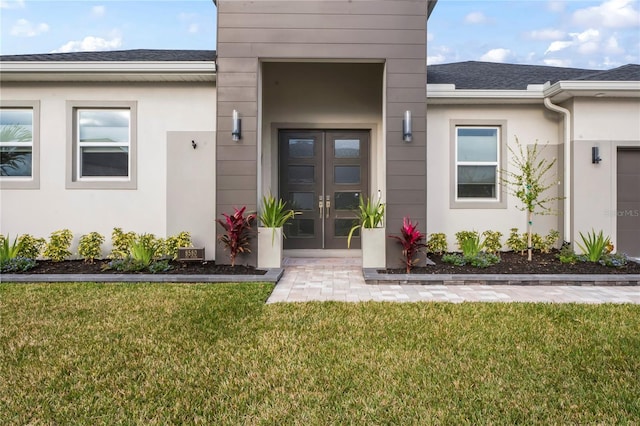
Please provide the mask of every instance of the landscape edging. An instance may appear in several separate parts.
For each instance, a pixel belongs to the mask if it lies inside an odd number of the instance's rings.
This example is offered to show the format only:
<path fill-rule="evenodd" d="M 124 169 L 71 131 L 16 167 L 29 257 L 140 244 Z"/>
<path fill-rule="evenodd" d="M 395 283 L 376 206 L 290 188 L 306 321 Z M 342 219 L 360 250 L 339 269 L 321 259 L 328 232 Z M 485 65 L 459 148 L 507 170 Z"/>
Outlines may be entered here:
<path fill-rule="evenodd" d="M 363 268 L 363 274 L 365 283 L 373 285 L 380 284 L 440 285 L 551 285 L 598 286 L 640 286 L 640 274 L 600 274 L 596 275 L 564 274 L 390 274 L 380 273 L 374 268 Z"/>

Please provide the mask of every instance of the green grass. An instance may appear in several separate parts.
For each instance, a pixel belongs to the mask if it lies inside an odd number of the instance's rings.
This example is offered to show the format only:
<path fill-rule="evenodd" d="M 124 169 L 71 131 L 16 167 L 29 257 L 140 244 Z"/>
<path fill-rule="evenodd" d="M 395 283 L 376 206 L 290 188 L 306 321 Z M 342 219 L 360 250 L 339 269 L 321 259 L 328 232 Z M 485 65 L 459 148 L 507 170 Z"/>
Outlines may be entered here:
<path fill-rule="evenodd" d="M 640 420 L 640 306 L 634 305 L 463 304 L 321 303 L 263 305 L 273 287 L 268 284 L 174 285 L 164 284 L 0 284 L 0 424 L 285 424 L 637 424 Z"/>

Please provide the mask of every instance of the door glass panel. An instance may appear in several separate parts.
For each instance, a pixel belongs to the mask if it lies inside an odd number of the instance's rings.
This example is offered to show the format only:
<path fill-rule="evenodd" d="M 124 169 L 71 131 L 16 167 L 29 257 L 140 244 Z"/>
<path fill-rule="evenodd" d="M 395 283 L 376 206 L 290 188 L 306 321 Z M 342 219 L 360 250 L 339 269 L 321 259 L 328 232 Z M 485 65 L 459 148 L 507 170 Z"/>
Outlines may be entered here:
<path fill-rule="evenodd" d="M 289 139 L 289 158 L 313 158 L 314 154 L 314 139 Z"/>
<path fill-rule="evenodd" d="M 336 158 L 360 158 L 360 140 L 356 139 L 336 139 L 334 142 L 334 153 Z"/>
<path fill-rule="evenodd" d="M 335 209 L 340 210 L 353 210 L 358 209 L 360 192 L 335 192 L 334 195 Z"/>
<path fill-rule="evenodd" d="M 340 237 L 347 237 L 352 227 L 358 224 L 358 220 L 352 218 L 350 219 L 334 219 L 335 232 L 335 236 Z M 359 229 L 358 227 L 353 234 L 355 236 L 360 236 Z"/>
<path fill-rule="evenodd" d="M 290 183 L 314 183 L 314 165 L 307 165 L 303 166 L 288 166 L 288 178 Z"/>
<path fill-rule="evenodd" d="M 334 178 L 336 184 L 360 184 L 360 165 L 355 165 L 353 166 L 334 166 Z"/>
<path fill-rule="evenodd" d="M 302 210 L 314 210 L 314 192 L 290 192 L 289 195 L 291 202 L 287 205 L 287 209 Z"/>
<path fill-rule="evenodd" d="M 284 227 L 284 232 L 287 237 L 306 238 L 312 238 L 315 236 L 314 229 L 314 219 L 291 219 Z"/>

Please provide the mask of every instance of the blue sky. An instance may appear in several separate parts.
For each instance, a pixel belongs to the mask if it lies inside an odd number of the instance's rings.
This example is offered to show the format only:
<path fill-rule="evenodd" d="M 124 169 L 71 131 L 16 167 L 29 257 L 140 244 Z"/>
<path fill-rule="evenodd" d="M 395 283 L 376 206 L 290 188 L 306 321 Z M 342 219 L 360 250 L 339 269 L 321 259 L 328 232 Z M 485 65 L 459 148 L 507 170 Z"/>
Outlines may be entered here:
<path fill-rule="evenodd" d="M 431 17 L 428 30 L 428 63 L 433 64 L 471 60 L 606 69 L 629 63 L 640 63 L 640 0 L 593 0 L 589 1 L 523 0 L 440 0 Z M 216 9 L 211 0 L 84 1 L 64 0 L 0 0 L 1 28 L 0 53 L 14 54 L 133 49 L 215 49 Z"/>

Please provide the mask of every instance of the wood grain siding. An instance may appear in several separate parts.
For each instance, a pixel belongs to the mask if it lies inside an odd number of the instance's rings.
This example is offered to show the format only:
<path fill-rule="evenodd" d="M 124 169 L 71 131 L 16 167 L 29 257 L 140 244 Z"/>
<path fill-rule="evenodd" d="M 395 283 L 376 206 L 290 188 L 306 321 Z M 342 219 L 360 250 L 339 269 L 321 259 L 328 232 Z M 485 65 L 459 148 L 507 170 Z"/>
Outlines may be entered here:
<path fill-rule="evenodd" d="M 426 27 L 427 13 L 433 3 L 426 0 L 266 0 L 260 1 L 218 0 L 217 159 L 217 214 L 232 211 L 232 207 L 246 204 L 249 209 L 256 210 L 257 194 L 257 168 L 249 166 L 260 163 L 257 142 L 259 78 L 260 61 L 298 62 L 302 61 L 383 62 L 386 70 L 385 104 L 388 200 L 387 232 L 397 234 L 404 215 L 409 214 L 424 225 L 426 221 L 426 131 Z M 408 108 L 413 113 L 413 143 L 402 142 L 401 126 L 403 114 Z M 239 144 L 231 141 L 231 114 L 235 108 L 242 118 L 243 136 Z M 387 262 L 395 265 L 401 253 L 391 239 L 387 246 Z M 220 246 L 215 258 L 224 261 L 226 257 Z M 255 253 L 246 261 L 255 265 Z"/>

